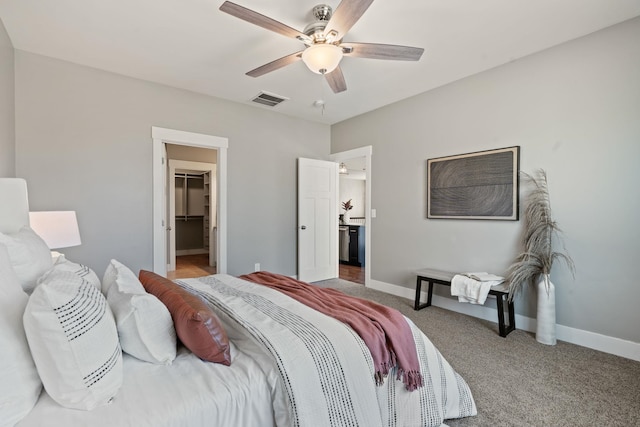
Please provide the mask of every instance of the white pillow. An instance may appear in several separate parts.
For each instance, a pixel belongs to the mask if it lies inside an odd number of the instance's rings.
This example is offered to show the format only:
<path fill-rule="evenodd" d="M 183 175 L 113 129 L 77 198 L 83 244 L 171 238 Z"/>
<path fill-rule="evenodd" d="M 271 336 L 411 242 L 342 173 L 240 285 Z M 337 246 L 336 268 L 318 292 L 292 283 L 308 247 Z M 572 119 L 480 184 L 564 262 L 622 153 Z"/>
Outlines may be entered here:
<path fill-rule="evenodd" d="M 36 285 L 37 279 L 44 273 L 52 267 L 53 263 L 50 250 L 44 241 L 28 226 L 25 226 L 14 234 L 6 234 L 0 233 L 0 243 L 6 246 L 13 268 L 24 290 L 28 295 L 32 292 Z"/>
<path fill-rule="evenodd" d="M 85 280 L 100 290 L 101 288 L 101 283 L 96 273 L 90 268 L 84 265 L 67 260 L 63 254 L 59 254 L 55 260 L 53 267 L 46 272 L 37 280 L 37 284 L 39 284 L 46 279 L 47 276 L 54 271 L 66 271 L 74 273 Z"/>
<path fill-rule="evenodd" d="M 131 270 L 116 260 L 111 260 L 105 272 L 103 280 L 103 289 L 106 293 L 107 300 L 114 314 L 123 351 L 141 360 L 153 363 L 169 364 L 176 358 L 176 334 L 170 312 L 164 304 L 156 297 L 146 292 L 139 280 Z"/>
<path fill-rule="evenodd" d="M 24 331 L 22 319 L 28 297 L 21 287 L 20 283 L 11 266 L 9 256 L 5 247 L 0 244 L 0 425 L 6 425 L 13 426 L 29 413 L 38 399 L 42 388 L 42 384 L 32 358 Z"/>
<path fill-rule="evenodd" d="M 54 271 L 34 291 L 29 300 L 23 317 L 25 330 L 31 352 L 44 387 L 50 396 L 62 406 L 75 409 L 90 410 L 110 402 L 122 385 L 123 377 L 122 355 L 114 319 L 105 298 L 99 290 L 72 272 Z"/>

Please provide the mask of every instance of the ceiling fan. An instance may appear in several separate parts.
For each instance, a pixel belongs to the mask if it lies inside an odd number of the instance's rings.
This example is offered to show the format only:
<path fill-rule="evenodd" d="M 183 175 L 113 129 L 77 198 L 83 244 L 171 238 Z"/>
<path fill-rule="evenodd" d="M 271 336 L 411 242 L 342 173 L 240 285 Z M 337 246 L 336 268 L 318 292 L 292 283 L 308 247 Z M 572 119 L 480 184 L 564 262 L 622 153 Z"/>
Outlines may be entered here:
<path fill-rule="evenodd" d="M 323 4 L 315 6 L 312 11 L 316 21 L 306 26 L 302 32 L 273 19 L 227 0 L 220 6 L 220 10 L 231 15 L 279 34 L 298 39 L 306 45 L 305 49 L 280 58 L 247 72 L 247 76 L 258 77 L 298 61 L 302 60 L 312 72 L 324 75 L 334 93 L 338 93 L 346 90 L 346 81 L 339 65 L 343 56 L 374 59 L 418 61 L 424 52 L 424 48 L 394 45 L 369 43 L 343 42 L 343 37 L 360 18 L 374 0 L 342 0 L 334 12 L 330 6 Z"/>

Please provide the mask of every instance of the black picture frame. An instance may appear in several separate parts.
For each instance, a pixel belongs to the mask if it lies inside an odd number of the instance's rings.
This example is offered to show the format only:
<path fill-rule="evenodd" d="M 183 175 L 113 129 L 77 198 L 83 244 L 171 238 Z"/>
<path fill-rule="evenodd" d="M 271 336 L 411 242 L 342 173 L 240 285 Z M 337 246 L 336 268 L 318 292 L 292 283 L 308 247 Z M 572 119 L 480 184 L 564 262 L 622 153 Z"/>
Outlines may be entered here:
<path fill-rule="evenodd" d="M 502 148 L 430 159 L 427 160 L 427 219 L 478 219 L 516 221 L 519 219 L 519 188 L 520 146 Z"/>

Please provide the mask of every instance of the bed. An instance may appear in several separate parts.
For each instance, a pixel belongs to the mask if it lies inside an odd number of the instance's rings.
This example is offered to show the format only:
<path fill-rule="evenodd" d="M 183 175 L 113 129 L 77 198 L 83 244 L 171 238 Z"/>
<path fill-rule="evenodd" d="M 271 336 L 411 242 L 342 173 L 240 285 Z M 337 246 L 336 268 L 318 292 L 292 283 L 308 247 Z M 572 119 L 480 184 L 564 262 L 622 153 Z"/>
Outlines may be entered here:
<path fill-rule="evenodd" d="M 388 375 L 376 382 L 375 352 L 350 326 L 307 305 L 276 289 L 229 275 L 216 275 L 171 282 L 171 292 L 185 292 L 205 305 L 224 333 L 227 364 L 205 361 L 184 345 L 176 315 L 160 294 L 153 294 L 169 309 L 178 337 L 169 362 L 155 363 L 144 361 L 127 353 L 117 307 L 112 305 L 111 291 L 103 295 L 110 266 L 101 282 L 92 287 L 89 276 L 72 278 L 68 265 L 78 266 L 65 260 L 67 271 L 51 273 L 60 262 L 40 266 L 41 271 L 30 298 L 15 285 L 16 280 L 7 278 L 24 267 L 16 264 L 7 236 L 14 236 L 28 224 L 28 208 L 26 184 L 22 179 L 0 179 L 0 307 L 2 332 L 0 336 L 0 360 L 13 366 L 0 368 L 0 425 L 37 426 L 73 426 L 77 425 L 108 426 L 384 426 L 439 426 L 447 419 L 476 415 L 476 407 L 468 385 L 451 367 L 423 333 L 407 319 L 405 327 L 414 341 L 422 385 L 409 392 L 406 377 L 397 376 L 397 367 L 391 366 Z M 56 348 L 39 348 L 33 337 L 35 328 L 60 328 L 50 320 L 42 327 L 33 311 L 48 283 L 76 282 L 80 285 L 62 287 L 85 290 L 96 301 L 102 301 L 104 314 L 102 322 L 118 342 L 115 352 L 99 371 L 101 375 L 114 377 L 113 387 L 106 401 L 95 397 L 90 410 L 72 409 L 49 377 L 51 368 L 40 365 L 58 357 Z M 110 340 L 102 336 L 82 351 L 90 353 Z M 153 298 L 141 271 L 140 278 L 149 293 L 138 297 Z M 73 273 L 90 274 L 91 270 L 84 266 Z M 112 261 L 115 270 L 126 267 Z M 58 331 L 50 329 L 47 338 Z M 68 355 L 60 363 L 68 363 Z"/>

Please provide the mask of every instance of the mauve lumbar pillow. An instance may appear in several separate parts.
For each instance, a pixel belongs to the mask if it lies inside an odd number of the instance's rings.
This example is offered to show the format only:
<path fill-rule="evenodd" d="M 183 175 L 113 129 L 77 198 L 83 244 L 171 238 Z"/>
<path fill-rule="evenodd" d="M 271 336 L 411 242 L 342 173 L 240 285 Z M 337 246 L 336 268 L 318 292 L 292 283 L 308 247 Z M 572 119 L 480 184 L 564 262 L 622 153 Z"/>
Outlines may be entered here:
<path fill-rule="evenodd" d="M 230 347 L 227 335 L 215 313 L 198 297 L 185 290 L 170 280 L 150 271 L 140 270 L 139 279 L 147 291 L 155 296 L 166 305 L 172 317 L 177 335 L 180 340 L 186 347 L 203 360 L 223 364 L 228 366 L 231 362 Z"/>

